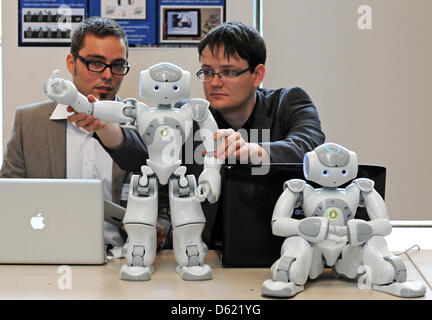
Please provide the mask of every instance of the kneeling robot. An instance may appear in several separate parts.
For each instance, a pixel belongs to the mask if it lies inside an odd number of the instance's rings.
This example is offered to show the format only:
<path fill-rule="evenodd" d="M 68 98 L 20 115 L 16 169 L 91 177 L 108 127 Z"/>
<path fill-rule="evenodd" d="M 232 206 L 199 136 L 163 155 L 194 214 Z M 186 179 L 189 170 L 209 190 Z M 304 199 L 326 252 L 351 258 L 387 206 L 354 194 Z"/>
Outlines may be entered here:
<path fill-rule="evenodd" d="M 419 297 L 425 294 L 425 285 L 419 281 L 407 281 L 407 274 L 404 264 L 400 258 L 389 251 L 384 237 L 391 233 L 391 226 L 384 201 L 374 188 L 374 181 L 364 178 L 355 179 L 358 171 L 357 155 L 343 147 L 333 143 L 326 143 L 305 155 L 303 163 L 304 175 L 306 179 L 319 184 L 323 187 L 315 189 L 303 180 L 297 179 L 288 180 L 284 184 L 284 190 L 276 203 L 272 218 L 272 233 L 287 238 L 282 245 L 280 258 L 271 267 L 272 279 L 266 280 L 262 285 L 262 294 L 266 296 L 283 297 L 290 297 L 304 290 L 304 285 L 308 278 L 315 279 L 322 273 L 325 265 L 333 268 L 334 275 L 354 279 L 363 270 L 369 273 L 372 289 L 403 297 Z M 371 221 L 360 220 L 354 217 L 358 206 L 364 206 Z M 303 207 L 305 218 L 298 220 L 292 218 L 293 210 L 299 206 Z M 353 179 L 352 183 L 345 188 L 337 188 Z"/>
<path fill-rule="evenodd" d="M 169 184 L 169 199 L 173 232 L 173 247 L 175 258 L 178 264 L 176 271 L 184 280 L 205 280 L 213 278 L 211 268 L 203 262 L 208 249 L 200 237 L 206 222 L 200 203 L 206 199 L 211 203 L 217 202 L 220 193 L 220 163 L 213 157 L 215 149 L 213 134 L 218 128 L 209 108 L 209 101 L 197 98 L 190 100 L 180 108 L 174 108 L 173 104 L 178 101 L 188 99 L 190 92 L 190 73 L 173 64 L 164 62 L 155 65 L 140 73 L 140 96 L 158 104 L 155 109 L 132 98 L 121 101 L 99 101 L 92 103 L 78 91 L 72 82 L 57 77 L 57 69 L 46 83 L 44 90 L 47 96 L 58 103 L 72 106 L 77 113 L 92 114 L 95 119 L 118 123 L 138 131 L 148 150 L 148 158 L 141 168 L 142 175 L 133 175 L 131 179 L 127 208 L 123 222 L 128 235 L 128 239 L 123 249 L 125 253 L 126 264 L 121 267 L 120 276 L 122 280 L 149 280 L 153 271 L 152 265 L 156 255 L 156 228 L 158 208 L 158 182 L 163 185 Z M 194 120 L 198 123 L 206 152 L 204 159 L 204 169 L 198 179 L 198 186 L 194 175 L 186 175 L 186 167 L 181 165 L 181 147 L 191 133 Z"/>

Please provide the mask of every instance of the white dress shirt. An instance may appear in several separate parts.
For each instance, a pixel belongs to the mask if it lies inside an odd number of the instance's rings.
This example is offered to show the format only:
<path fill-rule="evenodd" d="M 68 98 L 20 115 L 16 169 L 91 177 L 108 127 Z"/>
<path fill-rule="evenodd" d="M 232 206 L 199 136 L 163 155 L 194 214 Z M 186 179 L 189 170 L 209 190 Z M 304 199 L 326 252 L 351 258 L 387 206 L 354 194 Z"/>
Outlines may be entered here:
<path fill-rule="evenodd" d="M 112 182 L 112 159 L 96 139 L 92 138 L 93 134 L 81 128 L 77 127 L 75 123 L 67 123 L 66 146 L 66 178 L 71 179 L 100 179 L 103 181 L 104 199 L 112 201 L 112 196 L 111 188 Z M 65 105 L 58 104 L 50 118 L 52 120 L 58 120 L 65 119 L 74 113 L 67 112 Z"/>
<path fill-rule="evenodd" d="M 75 123 L 68 122 L 66 132 L 66 179 L 101 179 L 103 182 L 103 187 L 104 199 L 112 201 L 112 172 L 113 160 L 103 148 L 97 140 L 92 137 L 93 134 L 81 128 L 77 127 Z M 111 244 L 115 246 L 123 246 L 123 241 L 116 226 L 104 221 L 104 235 L 105 243 Z M 67 106 L 58 104 L 51 116 L 49 120 L 62 120 L 73 114 L 66 111 Z"/>

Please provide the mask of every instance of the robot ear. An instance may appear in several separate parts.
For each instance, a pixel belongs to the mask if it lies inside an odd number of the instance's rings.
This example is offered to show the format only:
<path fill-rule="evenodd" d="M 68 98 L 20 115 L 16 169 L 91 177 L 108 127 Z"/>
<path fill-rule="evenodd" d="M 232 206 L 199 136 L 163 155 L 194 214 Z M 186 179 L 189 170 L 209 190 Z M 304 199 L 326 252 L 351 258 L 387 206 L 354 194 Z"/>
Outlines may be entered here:
<path fill-rule="evenodd" d="M 357 155 L 354 151 L 350 151 L 350 164 L 349 164 L 352 168 L 351 170 L 353 175 L 353 179 L 357 176 L 358 170 L 358 160 Z"/>
<path fill-rule="evenodd" d="M 349 151 L 350 155 L 350 162 L 352 162 L 356 165 L 358 165 L 358 161 L 357 154 L 353 151 Z"/>
<path fill-rule="evenodd" d="M 304 156 L 303 161 L 303 171 L 305 179 L 307 180 L 309 176 L 309 156 L 307 152 Z"/>

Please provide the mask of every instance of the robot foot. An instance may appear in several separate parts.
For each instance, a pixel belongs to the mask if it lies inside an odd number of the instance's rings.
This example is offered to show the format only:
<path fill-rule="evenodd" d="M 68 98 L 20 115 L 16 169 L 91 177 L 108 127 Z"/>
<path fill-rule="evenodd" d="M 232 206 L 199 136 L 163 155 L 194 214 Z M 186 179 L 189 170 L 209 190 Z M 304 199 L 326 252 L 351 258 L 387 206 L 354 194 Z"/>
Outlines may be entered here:
<path fill-rule="evenodd" d="M 198 266 L 189 266 L 191 267 L 183 266 L 178 266 L 176 267 L 176 271 L 180 276 L 183 280 L 190 281 L 197 281 L 208 280 L 212 279 L 212 270 L 209 265 L 204 264 L 206 265 Z"/>
<path fill-rule="evenodd" d="M 291 297 L 304 290 L 304 286 L 300 285 L 296 285 L 296 284 L 291 282 L 275 281 L 268 279 L 262 284 L 262 288 L 261 292 L 263 296 L 280 297 L 284 298 Z"/>
<path fill-rule="evenodd" d="M 151 276 L 153 272 L 153 267 L 151 266 L 144 267 L 136 266 L 129 266 L 125 264 L 121 268 L 120 273 L 120 277 L 122 280 L 135 281 L 145 281 L 150 280 Z"/>
<path fill-rule="evenodd" d="M 420 281 L 406 281 L 404 282 L 395 282 L 391 284 L 387 285 L 373 285 L 373 289 L 379 291 L 391 294 L 397 296 L 407 298 L 411 298 L 420 297 L 424 296 L 426 292 L 426 288 L 424 284 Z"/>

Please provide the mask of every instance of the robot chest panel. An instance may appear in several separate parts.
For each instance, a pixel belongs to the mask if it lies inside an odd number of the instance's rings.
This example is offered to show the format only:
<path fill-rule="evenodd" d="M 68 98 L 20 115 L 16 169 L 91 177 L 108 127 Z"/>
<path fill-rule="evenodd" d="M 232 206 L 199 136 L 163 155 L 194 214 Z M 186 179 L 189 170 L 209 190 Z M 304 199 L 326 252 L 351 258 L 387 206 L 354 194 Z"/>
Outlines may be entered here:
<path fill-rule="evenodd" d="M 321 201 L 314 209 L 312 215 L 317 216 L 327 217 L 331 225 L 341 226 L 345 226 L 348 220 L 353 219 L 354 215 L 351 208 L 347 202 L 341 199 L 335 198 L 329 198 Z"/>
<path fill-rule="evenodd" d="M 172 117 L 168 117 L 157 117 L 150 121 L 144 126 L 144 130 L 140 133 L 144 143 L 149 146 L 155 143 L 164 145 L 165 144 L 174 143 L 182 145 L 186 138 L 186 132 L 185 127 L 181 120 Z"/>

